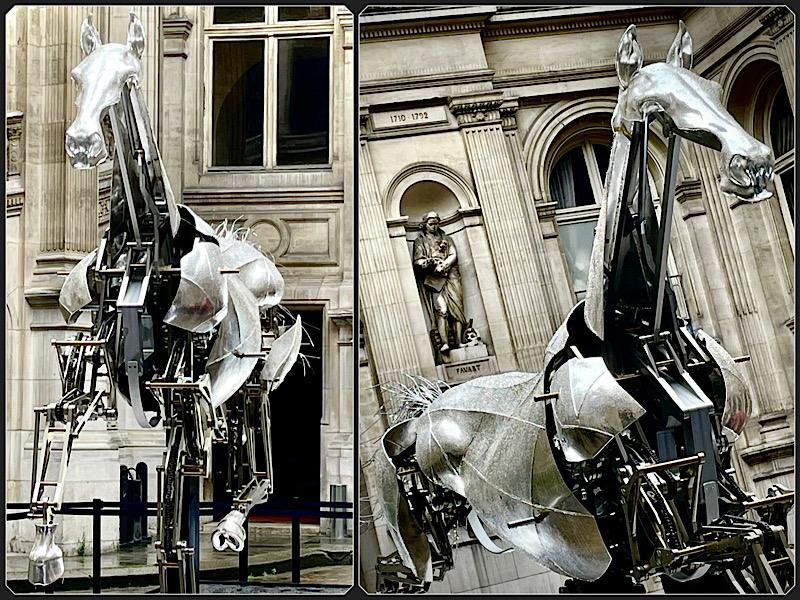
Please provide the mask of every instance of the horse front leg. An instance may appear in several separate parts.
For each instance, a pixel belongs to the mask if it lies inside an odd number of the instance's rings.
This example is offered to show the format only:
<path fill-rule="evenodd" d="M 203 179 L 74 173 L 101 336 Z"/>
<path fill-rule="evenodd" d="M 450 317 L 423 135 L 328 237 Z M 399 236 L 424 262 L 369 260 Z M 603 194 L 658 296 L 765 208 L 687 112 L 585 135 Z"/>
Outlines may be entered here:
<path fill-rule="evenodd" d="M 244 549 L 247 535 L 245 524 L 249 514 L 254 506 L 265 503 L 273 489 L 273 480 L 271 446 L 270 410 L 268 393 L 262 384 L 250 380 L 238 394 L 237 400 L 243 402 L 242 419 L 238 424 L 241 429 L 232 424 L 230 431 L 239 433 L 237 440 L 246 439 L 246 443 L 240 449 L 240 458 L 238 472 L 238 481 L 247 481 L 234 498 L 231 511 L 221 520 L 212 535 L 212 545 L 218 552 L 230 548 L 239 553 Z"/>

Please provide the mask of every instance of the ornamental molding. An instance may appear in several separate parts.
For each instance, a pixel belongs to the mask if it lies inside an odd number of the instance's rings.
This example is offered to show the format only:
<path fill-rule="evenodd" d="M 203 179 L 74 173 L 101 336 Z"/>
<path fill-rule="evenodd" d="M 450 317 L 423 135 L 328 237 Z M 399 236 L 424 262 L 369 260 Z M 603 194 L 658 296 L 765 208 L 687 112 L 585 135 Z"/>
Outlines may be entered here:
<path fill-rule="evenodd" d="M 23 113 L 19 111 L 8 111 L 6 115 L 7 156 L 7 181 L 15 177 L 19 177 L 21 173 L 20 159 L 21 145 L 21 139 L 23 128 Z"/>
<path fill-rule="evenodd" d="M 360 82 L 360 94 L 402 91 L 437 86 L 469 85 L 478 83 L 491 82 L 496 71 L 485 68 L 475 68 L 456 72 L 449 71 L 427 72 L 421 72 L 401 75 L 388 73 L 378 74 L 371 79 Z"/>
<path fill-rule="evenodd" d="M 517 125 L 516 117 L 519 107 L 519 103 L 516 98 L 505 100 L 499 109 L 503 128 L 505 130 L 516 129 Z"/>
<path fill-rule="evenodd" d="M 174 13 L 162 19 L 162 26 L 163 34 L 166 39 L 176 39 L 184 41 L 188 40 L 193 24 L 187 17 Z"/>
<path fill-rule="evenodd" d="M 426 10 L 427 18 L 423 19 L 417 16 L 414 22 L 400 18 L 390 21 L 378 22 L 369 22 L 367 18 L 362 21 L 360 28 L 360 37 L 362 41 L 377 40 L 384 40 L 394 38 L 409 38 L 432 35 L 448 35 L 479 32 L 485 25 L 486 19 L 492 11 L 481 7 L 463 7 L 467 12 L 463 11 L 459 12 L 456 7 L 443 7 L 438 9 Z M 383 18 L 389 19 L 392 15 L 387 15 Z M 376 20 L 381 17 L 376 15 Z"/>
<path fill-rule="evenodd" d="M 451 34 L 466 33 L 474 31 L 479 31 L 483 26 L 483 22 L 474 22 L 472 23 L 427 23 L 414 26 L 408 26 L 400 28 L 391 27 L 393 28 L 370 29 L 361 32 L 361 40 L 415 37 L 434 34 Z"/>
<path fill-rule="evenodd" d="M 546 22 L 533 22 L 514 24 L 500 24 L 494 25 L 490 22 L 482 34 L 483 39 L 491 39 L 571 32 L 582 30 L 625 29 L 631 22 L 631 14 L 611 16 L 594 17 Z M 635 18 L 637 26 L 644 25 L 653 25 L 669 23 L 675 23 L 680 16 L 676 13 L 671 11 L 648 14 L 637 14 Z"/>
<path fill-rule="evenodd" d="M 474 125 L 485 124 L 500 121 L 501 117 L 500 108 L 504 101 L 502 93 L 496 92 L 483 93 L 465 96 L 451 97 L 448 100 L 448 105 L 451 112 L 457 118 L 459 125 Z"/>
<path fill-rule="evenodd" d="M 19 215 L 21 213 L 24 203 L 24 192 L 19 191 L 9 194 L 7 189 L 6 204 L 6 217 L 11 217 Z"/>
<path fill-rule="evenodd" d="M 768 34 L 776 41 L 785 34 L 793 27 L 794 21 L 794 14 L 785 6 L 772 8 L 767 14 L 760 18 L 761 24 L 765 26 Z"/>
<path fill-rule="evenodd" d="M 220 189 L 212 188 L 185 188 L 182 195 L 184 203 L 201 206 L 235 204 L 263 204 L 267 203 L 271 205 L 286 204 L 339 204 L 344 202 L 344 190 L 340 187 L 326 187 L 324 188 L 282 188 L 278 190 L 229 188 Z"/>

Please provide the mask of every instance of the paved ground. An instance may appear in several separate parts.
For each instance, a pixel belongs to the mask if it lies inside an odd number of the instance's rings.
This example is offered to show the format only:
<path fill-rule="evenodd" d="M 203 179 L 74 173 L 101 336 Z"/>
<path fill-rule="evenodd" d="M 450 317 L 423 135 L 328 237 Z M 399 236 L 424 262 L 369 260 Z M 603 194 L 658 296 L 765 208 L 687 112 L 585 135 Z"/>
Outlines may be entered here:
<path fill-rule="evenodd" d="M 314 584 L 336 584 L 353 585 L 352 540 L 336 541 L 320 534 L 318 525 L 301 525 L 302 592 L 295 585 L 278 585 L 291 582 L 291 558 L 290 523 L 251 523 L 249 545 L 249 582 L 254 585 L 232 586 L 220 583 L 210 583 L 200 591 L 211 593 L 342 593 L 345 589 L 329 588 L 323 585 L 314 588 Z M 152 544 L 144 547 L 123 548 L 116 552 L 103 554 L 101 562 L 104 593 L 141 593 L 153 590 L 158 585 L 155 550 Z M 239 557 L 234 551 L 217 552 L 212 549 L 210 538 L 212 527 L 204 526 L 200 543 L 200 579 L 237 581 Z M 65 557 L 65 581 L 57 585 L 56 594 L 59 587 L 78 591 L 91 589 L 92 556 Z M 7 556 L 6 571 L 9 584 L 25 585 L 27 578 L 28 559 L 26 554 L 14 553 Z"/>

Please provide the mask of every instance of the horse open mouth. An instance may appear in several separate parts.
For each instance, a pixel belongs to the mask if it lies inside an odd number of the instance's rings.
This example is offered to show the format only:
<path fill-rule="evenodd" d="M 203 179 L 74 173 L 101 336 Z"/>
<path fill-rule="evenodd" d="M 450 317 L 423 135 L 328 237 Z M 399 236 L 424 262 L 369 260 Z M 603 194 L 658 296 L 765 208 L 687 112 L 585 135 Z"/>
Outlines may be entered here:
<path fill-rule="evenodd" d="M 723 192 L 733 195 L 741 199 L 753 202 L 762 200 L 772 196 L 771 185 L 774 173 L 774 169 L 771 161 L 756 161 L 739 154 L 735 154 L 731 158 L 726 167 L 722 168 L 720 186 Z"/>
<path fill-rule="evenodd" d="M 66 139 L 65 147 L 67 154 L 70 158 L 73 167 L 77 169 L 89 169 L 94 167 L 107 158 L 107 153 L 102 136 L 98 133 L 93 133 L 86 137 L 72 137 L 68 132 Z"/>

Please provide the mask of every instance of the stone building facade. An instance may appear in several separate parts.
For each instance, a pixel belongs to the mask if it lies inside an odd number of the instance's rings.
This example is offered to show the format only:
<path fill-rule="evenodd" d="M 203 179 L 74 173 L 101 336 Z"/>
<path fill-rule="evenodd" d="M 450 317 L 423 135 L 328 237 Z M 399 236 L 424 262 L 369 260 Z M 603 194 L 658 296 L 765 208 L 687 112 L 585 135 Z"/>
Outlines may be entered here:
<path fill-rule="evenodd" d="M 682 144 L 669 270 L 681 314 L 722 343 L 733 356 L 750 355 L 746 363 L 755 411 L 736 445 L 736 472 L 745 488 L 762 495 L 775 482 L 794 489 L 794 72 L 794 16 L 787 8 L 759 6 L 682 8 L 453 6 L 449 7 L 370 8 L 360 15 L 359 275 L 361 332 L 360 363 L 361 585 L 369 591 L 375 587 L 375 557 L 395 550 L 381 520 L 372 458 L 394 406 L 384 387 L 409 375 L 442 378 L 429 338 L 430 326 L 418 293 L 409 251 L 423 213 L 436 209 L 443 228 L 457 246 L 465 310 L 500 371 L 541 371 L 544 348 L 555 329 L 585 290 L 587 266 L 612 134 L 609 124 L 619 90 L 614 61 L 620 38 L 629 24 L 636 24 L 646 63 L 663 60 L 682 19 L 694 41 L 693 71 L 722 85 L 724 104 L 748 132 L 772 147 L 776 158 L 775 195 L 759 204 L 737 203 L 719 191 L 716 154 L 687 141 Z M 431 592 L 556 592 L 562 578 L 516 554 L 493 556 L 474 544 L 456 548 L 455 567 Z M 650 187 L 657 202 L 663 188 L 667 144 L 655 127 L 648 162 Z"/>
<path fill-rule="evenodd" d="M 332 486 L 346 486 L 348 501 L 354 498 L 353 373 L 354 224 L 353 135 L 353 15 L 344 7 L 117 6 L 16 6 L 6 15 L 7 133 L 6 286 L 6 486 L 8 502 L 28 502 L 30 489 L 33 408 L 60 398 L 61 388 L 53 341 L 88 329 L 86 320 L 67 327 L 56 303 L 64 272 L 94 248 L 108 221 L 111 164 L 87 172 L 70 168 L 64 149 L 65 129 L 75 117 L 75 89 L 68 74 L 84 58 L 80 46 L 81 23 L 90 11 L 104 43 L 126 41 L 130 10 L 135 11 L 146 28 L 146 44 L 140 80 L 163 161 L 176 196 L 212 224 L 226 220 L 251 229 L 263 249 L 272 255 L 286 282 L 283 305 L 306 322 L 305 377 L 301 363 L 272 397 L 275 495 L 329 501 Z M 155 467 L 162 462 L 164 431 L 139 429 L 128 405 L 123 405 L 116 423 L 89 423 L 73 449 L 65 501 L 119 500 L 119 465 L 134 466 L 141 460 L 149 465 L 149 500 L 155 500 Z M 91 523 L 83 517 L 59 517 L 62 549 L 72 553 L 82 537 L 90 540 Z M 28 552 L 34 529 L 25 519 L 7 527 L 7 548 Z M 117 540 L 117 519 L 103 519 L 103 547 L 112 547 Z M 212 499 L 212 485 L 206 483 L 202 499 Z"/>

